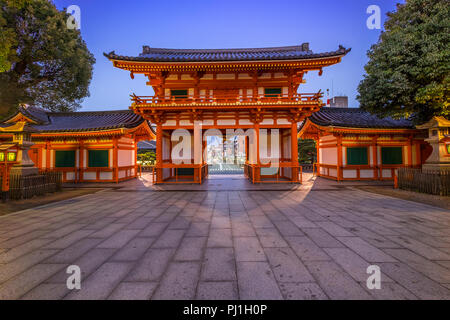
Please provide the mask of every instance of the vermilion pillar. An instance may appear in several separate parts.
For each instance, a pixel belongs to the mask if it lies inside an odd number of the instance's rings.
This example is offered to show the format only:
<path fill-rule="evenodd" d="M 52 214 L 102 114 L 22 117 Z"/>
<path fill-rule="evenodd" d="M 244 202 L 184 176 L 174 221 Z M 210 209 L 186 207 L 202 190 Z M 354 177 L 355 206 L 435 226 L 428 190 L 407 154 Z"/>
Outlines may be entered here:
<path fill-rule="evenodd" d="M 298 136 L 297 126 L 297 122 L 293 121 L 292 123 L 291 132 L 291 152 L 292 172 L 292 182 L 298 182 L 298 168 L 297 168 L 299 164 L 298 161 L 298 141 L 297 134 Z"/>

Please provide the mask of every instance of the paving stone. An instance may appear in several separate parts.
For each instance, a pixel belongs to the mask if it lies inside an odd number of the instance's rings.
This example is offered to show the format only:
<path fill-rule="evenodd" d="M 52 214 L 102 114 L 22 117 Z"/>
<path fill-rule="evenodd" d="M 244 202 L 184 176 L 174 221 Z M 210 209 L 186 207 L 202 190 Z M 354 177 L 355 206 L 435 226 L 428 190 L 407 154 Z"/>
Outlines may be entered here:
<path fill-rule="evenodd" d="M 177 248 L 183 237 L 185 232 L 185 230 L 166 230 L 154 243 L 152 246 L 154 248 Z"/>
<path fill-rule="evenodd" d="M 105 228 L 101 229 L 96 232 L 89 235 L 89 237 L 94 238 L 106 238 L 110 237 L 120 230 L 126 226 L 126 224 L 120 223 L 122 224 L 117 223 L 113 223 L 106 226 Z"/>
<path fill-rule="evenodd" d="M 175 255 L 174 259 L 180 261 L 190 261 L 201 260 L 203 256 L 204 249 L 206 244 L 207 237 L 184 237 Z"/>
<path fill-rule="evenodd" d="M 152 297 L 155 300 L 189 300 L 195 298 L 196 289 L 199 278 L 200 270 L 200 262 L 172 262 L 169 266 L 158 288 Z"/>
<path fill-rule="evenodd" d="M 70 263 L 74 261 L 81 256 L 99 244 L 103 240 L 96 238 L 86 238 L 78 241 L 64 249 L 59 251 L 59 252 L 46 260 L 46 263 Z"/>
<path fill-rule="evenodd" d="M 282 300 L 283 297 L 270 267 L 267 262 L 237 262 L 237 269 L 238 283 L 240 299 L 245 300 Z"/>
<path fill-rule="evenodd" d="M 44 281 L 53 274 L 59 270 L 65 267 L 65 265 L 59 264 L 37 264 L 22 273 L 3 283 L 0 287 L 0 300 L 15 300 L 20 298 L 29 291 Z"/>
<path fill-rule="evenodd" d="M 19 257 L 42 247 L 46 244 L 50 242 L 52 240 L 46 239 L 35 239 L 18 246 L 0 254 L 0 264 L 4 263 L 8 263 L 18 258 Z"/>
<path fill-rule="evenodd" d="M 139 232 L 139 236 L 144 237 L 157 237 L 167 228 L 168 224 L 167 222 L 158 223 L 156 222 L 151 222 L 145 229 L 144 228 L 140 234 Z"/>
<path fill-rule="evenodd" d="M 336 263 L 329 261 L 305 261 L 306 266 L 310 272 L 318 282 L 318 283 L 325 293 L 332 299 L 337 299 L 364 300 L 371 299 L 371 297 L 363 288 L 359 283 L 354 280 L 341 268 Z"/>
<path fill-rule="evenodd" d="M 265 261 L 267 260 L 262 247 L 257 237 L 234 237 L 233 240 L 236 258 L 236 261 Z"/>
<path fill-rule="evenodd" d="M 302 261 L 322 261 L 331 260 L 331 258 L 309 238 L 304 236 L 302 237 L 285 237 L 285 238 L 291 247 L 297 255 Z"/>
<path fill-rule="evenodd" d="M 86 279 L 81 282 L 81 290 L 73 291 L 65 297 L 65 299 L 74 300 L 95 300 L 106 299 L 120 282 L 129 272 L 132 266 L 132 263 L 116 262 L 107 262 Z"/>
<path fill-rule="evenodd" d="M 110 300 L 149 300 L 156 288 L 158 283 L 156 282 L 121 282 L 108 298 Z"/>
<path fill-rule="evenodd" d="M 231 229 L 211 229 L 207 242 L 207 247 L 231 247 L 233 246 L 232 242 Z"/>
<path fill-rule="evenodd" d="M 96 247 L 100 248 L 120 248 L 124 247 L 127 243 L 139 233 L 139 230 L 121 230 L 116 233 L 110 237 L 105 240 Z"/>
<path fill-rule="evenodd" d="M 206 250 L 204 262 L 201 279 L 209 281 L 217 281 L 236 280 L 236 274 L 235 261 L 234 256 L 233 249 L 229 248 L 209 248 Z"/>
<path fill-rule="evenodd" d="M 126 226 L 125 229 L 132 230 L 142 230 L 146 228 L 151 222 L 154 218 L 145 217 L 141 217 L 139 218 L 138 218 L 131 223 Z"/>
<path fill-rule="evenodd" d="M 255 232 L 251 223 L 249 222 L 238 221 L 232 220 L 232 233 L 233 237 L 249 237 L 256 236 Z"/>
<path fill-rule="evenodd" d="M 339 237 L 345 237 L 354 236 L 353 234 L 333 222 L 316 222 L 316 224 L 327 232 L 332 236 Z"/>
<path fill-rule="evenodd" d="M 274 221 L 274 223 L 282 235 L 286 237 L 289 236 L 303 236 L 305 235 L 296 225 L 289 221 Z"/>
<path fill-rule="evenodd" d="M 386 236 L 391 240 L 398 243 L 416 253 L 428 259 L 433 260 L 450 260 L 450 255 L 442 251 L 427 245 L 421 242 L 406 236 Z"/>
<path fill-rule="evenodd" d="M 434 300 L 446 300 L 450 299 L 450 290 L 409 267 L 405 264 L 400 262 L 394 263 L 380 263 L 380 269 L 399 284 L 413 293 L 421 299 Z"/>
<path fill-rule="evenodd" d="M 346 248 L 325 248 L 324 251 L 340 266 L 351 276 L 358 282 L 366 282 L 369 276 L 367 273 L 367 269 L 371 264 L 362 258 L 350 249 Z M 381 282 L 392 282 L 392 280 L 382 273 L 381 276 Z"/>
<path fill-rule="evenodd" d="M 196 299 L 201 300 L 237 300 L 239 299 L 238 295 L 236 282 L 227 281 L 215 282 L 207 282 L 201 281 L 198 285 Z"/>
<path fill-rule="evenodd" d="M 342 243 L 337 240 L 337 238 L 332 236 L 322 229 L 320 228 L 302 228 L 302 231 L 318 246 L 322 248 L 334 248 L 345 247 Z"/>
<path fill-rule="evenodd" d="M 228 216 L 213 216 L 211 222 L 211 227 L 212 229 L 219 228 L 231 228 L 231 224 L 230 219 Z"/>
<path fill-rule="evenodd" d="M 271 267 L 276 278 L 278 282 L 313 282 L 314 280 L 311 275 L 300 260 L 290 248 L 266 248 L 264 250 L 266 254 Z"/>
<path fill-rule="evenodd" d="M 149 249 L 143 257 L 129 274 L 126 281 L 157 281 L 163 274 L 166 270 L 166 268 L 175 251 L 175 249 L 166 248 L 168 249 Z"/>
<path fill-rule="evenodd" d="M 408 265 L 410 267 L 436 281 L 442 283 L 450 283 L 450 272 L 445 268 L 441 266 L 433 261 L 428 260 L 423 257 L 416 254 L 406 249 L 386 249 L 387 253 Z"/>
<path fill-rule="evenodd" d="M 81 274 L 81 280 L 85 279 L 101 265 L 108 259 L 109 259 L 116 250 L 114 249 L 104 249 L 94 248 L 83 255 L 71 264 L 80 266 Z M 68 264 L 64 264 L 66 267 L 62 270 L 45 281 L 48 283 L 66 283 L 68 275 L 66 272 L 67 265 Z"/>
<path fill-rule="evenodd" d="M 57 252 L 57 250 L 36 250 L 24 255 L 17 259 L 7 264 L 0 265 L 0 284 L 4 282 L 18 274 L 22 273 L 22 272 L 46 259 L 47 257 L 51 256 Z"/>
<path fill-rule="evenodd" d="M 388 282 L 381 282 L 381 289 L 371 289 L 365 288 L 368 293 L 375 299 L 380 300 L 417 300 L 418 298 L 413 294 L 409 291 L 400 285 L 396 283 Z"/>
<path fill-rule="evenodd" d="M 140 238 L 135 238 L 130 241 L 115 254 L 111 259 L 113 261 L 135 261 L 139 260 L 150 247 L 155 240 L 155 238 L 144 238 L 138 237 Z"/>
<path fill-rule="evenodd" d="M 41 283 L 22 297 L 21 300 L 60 300 L 69 293 L 72 291 L 67 288 L 66 283 Z"/>
<path fill-rule="evenodd" d="M 280 283 L 280 288 L 283 295 L 286 300 L 327 300 L 328 298 L 321 288 L 315 283 L 286 283 L 282 282 L 284 283 Z"/>
<path fill-rule="evenodd" d="M 365 259 L 369 262 L 395 262 L 398 261 L 381 250 L 371 245 L 362 239 L 358 237 L 338 237 L 338 239 L 348 247 Z"/>
<path fill-rule="evenodd" d="M 192 222 L 186 234 L 186 236 L 193 237 L 199 237 L 208 236 L 209 232 L 210 223 L 204 222 Z"/>

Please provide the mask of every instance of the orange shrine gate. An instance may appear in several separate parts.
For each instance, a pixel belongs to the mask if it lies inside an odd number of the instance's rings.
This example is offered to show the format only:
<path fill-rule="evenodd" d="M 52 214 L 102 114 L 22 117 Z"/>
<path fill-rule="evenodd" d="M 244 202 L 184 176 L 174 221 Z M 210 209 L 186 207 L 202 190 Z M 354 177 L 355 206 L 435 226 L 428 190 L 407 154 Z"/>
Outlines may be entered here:
<path fill-rule="evenodd" d="M 129 71 L 132 79 L 135 74 L 144 74 L 155 92 L 154 96 L 132 96 L 132 110 L 151 122 L 156 128 L 156 146 L 157 162 L 154 174 L 154 183 L 202 183 L 209 174 L 205 155 L 206 143 L 205 136 L 212 131 L 223 134 L 227 129 L 239 130 L 237 134 L 245 137 L 245 174 L 253 183 L 274 182 L 298 183 L 300 170 L 298 159 L 298 124 L 323 107 L 322 93 L 298 93 L 298 88 L 304 81 L 304 75 L 310 71 L 317 71 L 322 75 L 322 68 L 338 63 L 350 50 L 340 47 L 337 51 L 322 53 L 312 53 L 308 43 L 298 46 L 244 49 L 167 49 L 144 47 L 142 53 L 137 57 L 118 56 L 113 52 L 105 55 L 115 67 Z"/>

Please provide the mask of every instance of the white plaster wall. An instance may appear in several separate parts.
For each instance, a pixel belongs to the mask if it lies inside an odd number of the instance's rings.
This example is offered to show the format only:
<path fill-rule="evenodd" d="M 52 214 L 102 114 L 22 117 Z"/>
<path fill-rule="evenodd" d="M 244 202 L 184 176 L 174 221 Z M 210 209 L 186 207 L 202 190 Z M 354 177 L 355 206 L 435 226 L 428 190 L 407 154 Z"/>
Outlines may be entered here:
<path fill-rule="evenodd" d="M 75 173 L 73 172 L 67 172 L 66 175 L 66 179 L 69 180 L 75 180 Z"/>
<path fill-rule="evenodd" d="M 168 120 L 162 125 L 165 126 L 176 126 L 176 120 Z"/>
<path fill-rule="evenodd" d="M 224 120 L 217 120 L 217 124 L 220 125 L 234 125 L 236 124 L 236 120 L 231 119 L 228 119 Z"/>
<path fill-rule="evenodd" d="M 344 170 L 343 171 L 343 178 L 356 178 L 357 176 L 357 170 L 352 170 L 354 169 L 350 170 L 346 169 Z"/>
<path fill-rule="evenodd" d="M 216 77 L 217 80 L 234 80 L 235 78 L 235 74 L 217 74 Z"/>
<path fill-rule="evenodd" d="M 360 170 L 360 178 L 374 178 L 374 174 L 373 170 Z"/>
<path fill-rule="evenodd" d="M 241 73 L 238 75 L 238 79 L 250 79 L 253 77 L 250 77 L 248 73 Z"/>
<path fill-rule="evenodd" d="M 96 172 L 85 172 L 84 175 L 84 180 L 95 180 L 96 178 Z"/>
<path fill-rule="evenodd" d="M 264 119 L 261 123 L 261 125 L 273 125 L 274 123 L 274 119 Z"/>
<path fill-rule="evenodd" d="M 324 148 L 319 150 L 321 150 L 320 159 L 320 163 L 322 164 L 337 165 L 337 147 L 333 147 L 335 148 Z"/>
<path fill-rule="evenodd" d="M 193 125 L 191 124 L 193 123 L 189 120 L 180 120 L 180 125 L 185 126 Z"/>
<path fill-rule="evenodd" d="M 134 163 L 133 150 L 118 150 L 118 163 L 119 167 L 125 166 L 129 166 L 134 165 Z"/>
<path fill-rule="evenodd" d="M 111 172 L 100 172 L 100 176 L 99 174 L 101 180 L 112 180 L 113 178 L 113 173 Z"/>
<path fill-rule="evenodd" d="M 391 172 L 391 170 L 389 169 L 383 169 L 382 172 L 382 177 L 385 178 L 390 178 L 392 177 Z"/>

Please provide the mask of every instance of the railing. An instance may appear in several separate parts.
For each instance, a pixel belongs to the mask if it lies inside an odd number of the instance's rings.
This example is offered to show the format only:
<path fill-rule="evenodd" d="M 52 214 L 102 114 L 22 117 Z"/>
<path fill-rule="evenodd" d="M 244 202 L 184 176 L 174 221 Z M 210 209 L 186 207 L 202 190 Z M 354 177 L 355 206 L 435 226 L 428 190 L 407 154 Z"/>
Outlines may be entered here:
<path fill-rule="evenodd" d="M 313 176 L 319 176 L 334 179 L 338 181 L 345 180 L 393 180 L 395 176 L 398 169 L 406 167 L 403 165 L 380 165 L 376 166 L 368 165 L 353 165 L 343 166 L 324 164 L 314 163 L 313 168 Z M 344 171 L 352 171 L 356 172 L 356 176 L 351 178 L 349 177 L 344 177 Z M 363 171 L 372 171 L 373 173 L 372 177 L 362 176 L 361 173 Z M 385 174 L 385 171 L 389 171 L 389 174 Z M 330 173 L 333 172 L 334 174 Z"/>
<path fill-rule="evenodd" d="M 114 176 L 116 169 L 108 167 L 88 167 L 84 168 L 72 167 L 50 168 L 45 169 L 45 168 L 40 171 L 45 172 L 61 172 L 63 182 L 70 182 L 74 183 L 85 182 L 118 182 L 139 176 L 141 175 L 140 165 L 132 165 L 130 166 L 122 166 L 117 168 L 117 177 Z M 95 179 L 85 179 L 86 173 L 95 173 Z M 111 178 L 109 179 L 100 177 L 102 173 L 111 173 Z M 121 171 L 125 171 L 125 176 L 119 177 Z M 69 174 L 73 174 L 73 178 L 69 178 Z"/>
<path fill-rule="evenodd" d="M 253 184 L 258 183 L 302 183 L 303 179 L 303 173 L 302 166 L 297 164 L 287 163 L 280 163 L 276 164 L 263 165 L 249 164 L 244 164 L 244 174 Z M 269 175 L 262 175 L 260 170 L 264 168 L 271 168 L 276 169 L 275 174 Z M 290 169 L 290 173 L 286 173 L 287 169 Z"/>
<path fill-rule="evenodd" d="M 41 172 L 37 175 L 24 176 L 20 175 L 12 174 L 9 177 L 9 189 L 6 194 L 3 195 L 3 201 L 7 200 L 8 198 L 12 200 L 28 199 L 37 196 L 42 195 L 49 193 L 60 191 L 62 187 L 62 172 Z M 4 177 L 2 174 L 1 181 Z"/>
<path fill-rule="evenodd" d="M 180 164 L 162 163 L 164 164 L 154 166 L 152 169 L 152 178 L 153 184 L 173 183 L 177 184 L 186 183 L 196 183 L 200 184 L 207 178 L 208 174 L 208 164 L 197 165 L 187 164 Z M 193 169 L 193 175 L 180 175 L 179 172 L 180 169 Z M 171 174 L 164 178 L 163 173 L 163 169 L 169 169 Z"/>
<path fill-rule="evenodd" d="M 450 170 L 430 171 L 425 171 L 421 169 L 405 168 L 400 168 L 398 171 L 398 187 L 401 189 L 436 195 L 446 196 L 450 196 Z"/>
<path fill-rule="evenodd" d="M 304 104 L 321 102 L 321 98 L 323 97 L 323 93 L 319 91 L 316 93 L 306 93 L 287 95 L 288 94 L 247 96 L 241 95 L 230 95 L 208 96 L 204 95 L 194 96 L 174 96 L 170 97 L 162 96 L 136 96 L 135 94 L 131 95 L 131 99 L 134 103 L 136 105 L 140 106 L 160 104 L 182 105 L 189 104 L 218 104 L 231 103 L 235 104 L 256 103 L 291 103 Z"/>

